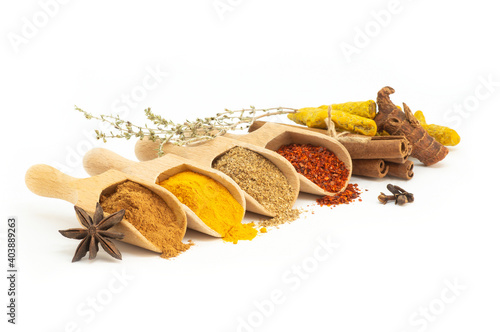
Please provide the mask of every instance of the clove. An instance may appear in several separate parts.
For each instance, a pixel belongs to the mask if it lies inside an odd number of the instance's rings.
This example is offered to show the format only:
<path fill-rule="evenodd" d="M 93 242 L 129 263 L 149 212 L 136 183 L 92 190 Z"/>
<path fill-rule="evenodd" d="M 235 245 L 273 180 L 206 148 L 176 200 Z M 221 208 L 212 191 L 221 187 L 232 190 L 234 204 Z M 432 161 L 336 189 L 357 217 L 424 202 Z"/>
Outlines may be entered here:
<path fill-rule="evenodd" d="M 398 190 L 401 194 L 405 196 L 410 203 L 414 201 L 414 195 L 411 193 L 409 193 L 400 187 L 398 186 L 394 186 L 394 188 Z"/>
<path fill-rule="evenodd" d="M 378 197 L 378 199 L 381 203 L 385 205 L 389 200 L 394 200 L 396 205 L 403 205 L 407 203 L 410 203 L 414 201 L 414 195 L 401 188 L 401 187 L 390 184 L 389 185 L 388 183 L 387 188 L 393 195 L 385 195 L 384 193 L 380 193 Z"/>
<path fill-rule="evenodd" d="M 381 192 L 379 196 L 378 195 L 378 200 L 383 204 L 385 205 L 389 200 L 396 200 L 396 197 L 393 195 L 385 195 L 385 194 Z"/>
<path fill-rule="evenodd" d="M 408 200 L 407 196 L 400 194 L 402 195 L 397 195 L 396 201 L 396 205 L 403 205 L 407 203 L 408 201 Z"/>

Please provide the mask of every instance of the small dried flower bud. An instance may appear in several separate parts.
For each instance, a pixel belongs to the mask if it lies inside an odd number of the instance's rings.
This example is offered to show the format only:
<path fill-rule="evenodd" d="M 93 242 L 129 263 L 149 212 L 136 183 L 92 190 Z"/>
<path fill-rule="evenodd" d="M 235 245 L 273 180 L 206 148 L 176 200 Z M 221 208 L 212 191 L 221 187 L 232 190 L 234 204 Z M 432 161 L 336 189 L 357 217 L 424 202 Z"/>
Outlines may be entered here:
<path fill-rule="evenodd" d="M 408 201 L 407 197 L 405 195 L 399 194 L 401 195 L 397 195 L 396 202 L 397 205 L 403 205 L 407 203 Z"/>
<path fill-rule="evenodd" d="M 394 185 L 390 184 L 388 184 L 387 187 L 387 189 L 394 195 L 401 193 L 396 189 Z"/>
<path fill-rule="evenodd" d="M 379 196 L 378 195 L 378 200 L 383 204 L 385 205 L 389 200 L 394 200 L 395 198 L 396 197 L 391 195 L 389 196 L 388 196 L 381 192 Z"/>
<path fill-rule="evenodd" d="M 398 190 L 401 194 L 405 195 L 408 200 L 410 203 L 414 201 L 414 197 L 413 194 L 408 192 L 402 188 L 398 186 L 393 186 L 395 190 Z"/>

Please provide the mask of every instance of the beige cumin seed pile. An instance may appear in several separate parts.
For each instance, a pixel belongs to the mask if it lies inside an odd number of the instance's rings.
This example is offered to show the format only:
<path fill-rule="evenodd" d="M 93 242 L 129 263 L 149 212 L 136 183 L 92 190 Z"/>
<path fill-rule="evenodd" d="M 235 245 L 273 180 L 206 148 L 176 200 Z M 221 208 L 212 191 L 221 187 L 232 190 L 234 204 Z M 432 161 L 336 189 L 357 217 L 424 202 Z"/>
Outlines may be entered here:
<path fill-rule="evenodd" d="M 297 219 L 300 213 L 298 209 L 291 209 L 290 206 L 294 199 L 293 191 L 286 178 L 277 166 L 264 157 L 257 153 L 242 147 L 234 147 L 214 161 L 213 167 L 231 177 L 241 188 L 244 191 L 254 198 L 263 206 L 270 211 L 275 213 L 277 217 L 259 222 L 261 227 L 277 226 L 286 222 L 290 222 Z"/>

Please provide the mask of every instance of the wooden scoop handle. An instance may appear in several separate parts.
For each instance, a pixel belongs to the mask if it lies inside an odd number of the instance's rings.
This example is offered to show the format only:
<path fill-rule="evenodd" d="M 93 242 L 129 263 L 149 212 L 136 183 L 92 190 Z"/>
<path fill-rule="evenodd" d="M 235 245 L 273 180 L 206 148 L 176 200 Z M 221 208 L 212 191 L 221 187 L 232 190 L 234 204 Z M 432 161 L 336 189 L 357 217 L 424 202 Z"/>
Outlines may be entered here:
<path fill-rule="evenodd" d="M 164 153 L 173 154 L 183 158 L 195 161 L 199 164 L 210 168 L 212 164 L 212 160 L 220 154 L 226 151 L 235 145 L 235 144 L 230 141 L 224 140 L 223 136 L 218 138 L 201 143 L 197 145 L 185 146 L 180 146 L 168 143 L 163 145 L 162 149 Z M 161 143 L 152 141 L 147 139 L 138 140 L 135 147 L 135 153 L 137 158 L 142 161 L 149 161 L 158 158 L 158 154 L 157 151 Z"/>
<path fill-rule="evenodd" d="M 111 169 L 123 171 L 127 168 L 138 164 L 138 162 L 132 161 L 121 156 L 109 150 L 102 148 L 94 148 L 86 153 L 83 159 L 83 164 L 84 168 L 88 174 L 92 176 L 101 174 Z"/>
<path fill-rule="evenodd" d="M 248 143 L 259 146 L 263 147 L 275 136 L 274 133 L 269 134 L 264 131 L 261 131 L 257 132 L 252 132 L 245 134 L 235 134 L 227 133 L 223 135 L 225 137 Z"/>
<path fill-rule="evenodd" d="M 156 150 L 154 149 L 158 149 L 160 144 L 157 142 L 152 141 L 148 139 L 141 139 L 143 140 L 138 140 L 136 143 L 135 150 L 135 154 L 137 158 L 141 161 L 147 161 L 152 160 L 158 158 L 158 154 Z"/>
<path fill-rule="evenodd" d="M 76 204 L 78 197 L 78 191 L 76 183 L 79 179 L 69 176 L 50 166 L 41 164 L 37 164 L 29 168 L 25 176 L 25 182 L 28 188 L 35 194 L 46 197 L 62 199 L 74 204 Z"/>

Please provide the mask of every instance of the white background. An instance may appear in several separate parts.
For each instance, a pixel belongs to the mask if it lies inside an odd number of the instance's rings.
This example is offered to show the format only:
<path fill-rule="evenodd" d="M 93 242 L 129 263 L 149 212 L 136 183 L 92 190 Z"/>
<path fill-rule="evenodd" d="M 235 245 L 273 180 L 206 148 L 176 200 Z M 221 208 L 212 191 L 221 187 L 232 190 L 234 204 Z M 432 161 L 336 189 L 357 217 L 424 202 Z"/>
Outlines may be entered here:
<path fill-rule="evenodd" d="M 209 0 L 201 1 L 31 1 L 3 2 L 0 9 L 1 34 L 0 95 L 2 136 L 1 183 L 1 267 L 6 271 L 6 219 L 13 215 L 19 218 L 18 326 L 6 324 L 7 282 L 3 276 L 0 284 L 1 326 L 9 331 L 105 331 L 111 329 L 197 331 L 499 331 L 500 292 L 498 203 L 496 167 L 500 95 L 498 12 L 490 1 L 318 1 Z M 56 231 L 78 226 L 71 203 L 33 195 L 24 185 L 24 175 L 29 166 L 40 163 L 56 166 L 75 177 L 86 177 L 80 159 L 90 147 L 105 146 L 89 136 L 99 126 L 74 110 L 74 104 L 96 115 L 120 111 L 131 121 L 143 124 L 145 107 L 176 121 L 212 115 L 226 108 L 289 106 L 301 107 L 376 98 L 377 91 L 387 84 L 395 88 L 394 102 L 406 102 L 414 111 L 422 109 L 429 122 L 452 126 L 463 138 L 443 162 L 429 168 L 416 163 L 414 180 L 351 178 L 363 189 L 362 201 L 330 209 L 315 206 L 313 196 L 301 195 L 296 206 L 311 206 L 301 219 L 252 240 L 233 245 L 189 231 L 186 237 L 197 244 L 173 260 L 163 260 L 155 254 L 120 243 L 123 261 L 115 261 L 100 251 L 96 260 L 70 263 L 78 242 L 64 238 Z M 389 182 L 397 183 L 415 194 L 415 202 L 402 207 L 378 204 L 377 196 Z M 134 160 L 133 141 L 109 141 L 105 147 Z M 339 243 L 329 254 L 320 242 Z M 213 4 L 227 5 L 222 13 Z M 157 72 L 156 80 L 151 80 L 150 72 Z M 346 48 L 356 52 L 346 56 Z"/>

